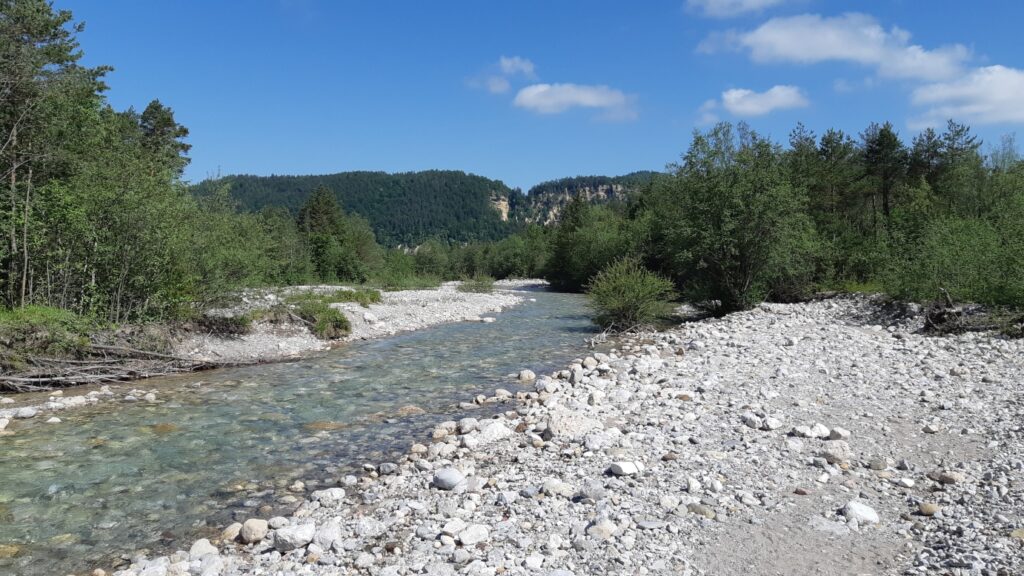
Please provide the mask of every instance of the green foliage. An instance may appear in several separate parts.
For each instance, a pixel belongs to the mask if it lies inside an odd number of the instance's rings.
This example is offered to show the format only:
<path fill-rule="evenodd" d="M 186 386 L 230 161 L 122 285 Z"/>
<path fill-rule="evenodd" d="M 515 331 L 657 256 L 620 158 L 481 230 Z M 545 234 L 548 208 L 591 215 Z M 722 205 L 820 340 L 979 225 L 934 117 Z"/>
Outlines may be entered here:
<path fill-rule="evenodd" d="M 492 276 L 478 275 L 471 278 L 464 280 L 458 285 L 457 290 L 462 292 L 473 293 L 489 293 L 493 292 L 495 280 Z"/>
<path fill-rule="evenodd" d="M 22 354 L 39 355 L 53 357 L 78 357 L 84 354 L 89 345 L 89 334 L 103 326 L 94 319 L 77 315 L 69 311 L 43 306 L 28 306 L 11 310 L 0 310 L 0 349 Z M 0 365 L 8 365 L 17 359 L 9 355 L 0 353 Z"/>
<path fill-rule="evenodd" d="M 370 304 L 380 303 L 383 300 L 380 291 L 368 288 L 361 288 L 351 289 L 343 288 L 328 293 L 306 292 L 302 292 L 288 296 L 285 300 L 288 303 L 295 304 L 310 300 L 314 300 L 328 304 L 354 302 L 359 304 L 364 307 L 369 307 Z"/>
<path fill-rule="evenodd" d="M 192 322 L 197 332 L 216 334 L 220 336 L 236 336 L 248 334 L 251 330 L 254 319 L 254 315 L 246 314 L 238 316 L 216 316 L 204 314 L 199 316 Z"/>
<path fill-rule="evenodd" d="M 927 301 L 939 298 L 943 288 L 957 301 L 1024 306 L 1024 274 L 1021 270 L 1024 265 L 1024 231 L 1020 225 L 1006 222 L 1007 226 L 1002 228 L 995 223 L 981 219 L 945 217 L 930 222 L 922 237 L 914 244 L 903 259 L 895 263 L 886 280 L 886 289 L 897 296 L 919 301 Z"/>
<path fill-rule="evenodd" d="M 625 255 L 633 254 L 640 236 L 623 215 L 607 207 L 590 205 L 579 199 L 567 204 L 560 225 L 554 235 L 551 245 L 551 253 L 546 265 L 545 276 L 557 290 L 580 292 L 592 277 L 611 262 Z"/>
<path fill-rule="evenodd" d="M 380 250 L 366 221 L 358 217 L 346 215 L 331 191 L 323 186 L 315 190 L 298 213 L 298 223 L 300 231 L 305 237 L 313 266 L 320 280 L 330 282 L 341 280 L 363 282 L 368 278 L 370 271 L 380 261 Z"/>
<path fill-rule="evenodd" d="M 441 278 L 436 276 L 424 276 L 416 273 L 413 255 L 405 254 L 402 250 L 391 250 L 384 256 L 382 266 L 371 280 L 371 284 L 378 285 L 383 289 L 389 291 L 435 288 L 441 284 Z"/>
<path fill-rule="evenodd" d="M 349 322 L 342 312 L 332 307 L 330 303 L 321 298 L 311 297 L 295 301 L 291 306 L 296 316 L 308 323 L 312 332 L 321 339 L 330 340 L 341 338 L 347 335 L 350 331 L 351 327 Z"/>
<path fill-rule="evenodd" d="M 433 277 L 444 277 L 448 275 L 451 269 L 449 253 L 449 248 L 437 239 L 431 239 L 426 242 L 415 249 L 413 255 L 413 267 L 415 272 L 418 276 Z"/>
<path fill-rule="evenodd" d="M 587 286 L 587 293 L 596 312 L 595 322 L 605 328 L 617 330 L 627 330 L 650 325 L 670 311 L 669 301 L 675 296 L 672 282 L 646 269 L 634 258 L 622 258 L 612 263 L 598 273 Z"/>
<path fill-rule="evenodd" d="M 653 188 L 649 206 L 654 256 L 691 298 L 700 301 L 718 301 L 722 311 L 740 310 L 752 306 L 768 295 L 773 288 L 781 291 L 781 297 L 791 298 L 808 291 L 818 245 L 801 197 L 790 185 L 779 148 L 742 126 L 737 137 L 730 125 L 720 124 L 706 134 L 696 133 L 691 147 L 673 176 L 660 180 Z"/>
<path fill-rule="evenodd" d="M 518 194 L 499 181 L 457 171 L 430 171 L 389 174 L 382 172 L 350 172 L 318 176 L 233 176 L 201 183 L 193 190 L 200 196 L 209 194 L 225 184 L 230 184 L 232 196 L 247 210 L 255 211 L 268 207 L 282 207 L 296 213 L 320 187 L 331 191 L 340 205 L 364 218 L 375 233 L 379 242 L 388 246 L 415 246 L 431 238 L 439 238 L 447 242 L 490 241 L 504 237 L 515 230 L 515 225 L 503 221 L 490 202 L 501 199 L 511 200 Z"/>

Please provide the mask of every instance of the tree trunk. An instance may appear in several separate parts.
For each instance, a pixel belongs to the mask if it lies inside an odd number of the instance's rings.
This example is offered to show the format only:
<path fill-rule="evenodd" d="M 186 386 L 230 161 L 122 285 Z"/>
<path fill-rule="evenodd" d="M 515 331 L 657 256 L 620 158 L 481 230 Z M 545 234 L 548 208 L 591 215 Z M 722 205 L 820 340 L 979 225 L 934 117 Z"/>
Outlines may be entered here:
<path fill-rule="evenodd" d="M 32 187 L 32 176 L 33 172 L 31 167 L 29 167 L 27 179 L 26 183 L 25 200 L 23 208 L 23 219 L 22 242 L 23 255 L 20 297 L 20 306 L 24 307 L 26 303 L 26 294 L 28 278 L 29 262 L 29 256 L 28 231 L 30 215 L 30 207 Z"/>
<path fill-rule="evenodd" d="M 16 281 L 16 256 L 18 251 L 17 242 L 16 217 L 17 211 L 17 157 L 16 153 L 17 147 L 17 126 L 12 127 L 11 148 L 10 187 L 9 191 L 11 207 L 9 233 L 9 246 L 7 278 L 7 304 L 13 304 L 14 298 L 13 288 Z"/>

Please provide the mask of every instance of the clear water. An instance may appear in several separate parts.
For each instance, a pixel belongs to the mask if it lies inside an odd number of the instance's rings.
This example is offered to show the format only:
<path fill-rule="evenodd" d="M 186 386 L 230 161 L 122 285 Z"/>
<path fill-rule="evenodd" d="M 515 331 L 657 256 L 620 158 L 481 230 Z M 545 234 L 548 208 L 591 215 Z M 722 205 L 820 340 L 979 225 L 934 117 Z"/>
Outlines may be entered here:
<path fill-rule="evenodd" d="M 456 403 L 501 387 L 515 389 L 508 375 L 526 367 L 542 372 L 561 367 L 578 352 L 591 330 L 582 296 L 537 292 L 529 295 L 537 299 L 498 315 L 498 322 L 453 324 L 384 339 L 351 344 L 322 355 L 294 362 L 232 369 L 134 383 L 135 387 L 158 390 L 158 404 L 112 402 L 65 412 L 62 424 L 46 424 L 42 418 L 15 422 L 13 435 L 0 436 L 0 546 L 14 544 L 20 548 L 15 558 L 0 559 L 0 572 L 30 575 L 85 573 L 95 567 L 111 568 L 133 550 L 166 551 L 189 546 L 195 538 L 216 534 L 232 520 L 288 512 L 287 505 L 279 502 L 292 480 L 303 479 L 312 490 L 320 483 L 330 483 L 366 462 L 379 462 L 428 436 L 432 423 L 464 414 Z M 401 417 L 399 408 L 412 404 L 427 413 Z"/>

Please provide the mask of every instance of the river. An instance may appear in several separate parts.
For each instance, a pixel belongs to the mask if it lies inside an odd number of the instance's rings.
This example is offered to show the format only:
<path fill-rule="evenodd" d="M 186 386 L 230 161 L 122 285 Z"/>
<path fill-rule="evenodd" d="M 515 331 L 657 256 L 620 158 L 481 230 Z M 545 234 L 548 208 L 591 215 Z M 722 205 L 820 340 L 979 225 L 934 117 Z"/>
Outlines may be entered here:
<path fill-rule="evenodd" d="M 485 413 L 487 409 L 465 412 L 457 403 L 502 387 L 515 391 L 516 383 L 507 376 L 527 367 L 539 373 L 560 368 L 581 352 L 584 340 L 593 332 L 582 296 L 543 292 L 528 293 L 534 300 L 500 313 L 496 322 L 451 324 L 383 339 L 355 343 L 294 362 L 236 368 L 131 383 L 135 387 L 157 391 L 158 403 L 109 402 L 61 413 L 61 424 L 47 424 L 44 417 L 18 422 L 13 434 L 0 437 L 0 546 L 18 547 L 14 558 L 0 558 L 0 572 L 30 576 L 77 573 L 116 566 L 134 550 L 166 551 L 188 547 L 195 538 L 213 536 L 234 520 L 285 513 L 295 505 L 288 496 L 304 497 L 287 489 L 296 479 L 307 483 L 306 491 L 331 484 L 368 462 L 373 464 L 397 455 L 416 441 L 426 442 L 434 422 Z M 426 413 L 405 417 L 399 408 L 414 405 Z"/>

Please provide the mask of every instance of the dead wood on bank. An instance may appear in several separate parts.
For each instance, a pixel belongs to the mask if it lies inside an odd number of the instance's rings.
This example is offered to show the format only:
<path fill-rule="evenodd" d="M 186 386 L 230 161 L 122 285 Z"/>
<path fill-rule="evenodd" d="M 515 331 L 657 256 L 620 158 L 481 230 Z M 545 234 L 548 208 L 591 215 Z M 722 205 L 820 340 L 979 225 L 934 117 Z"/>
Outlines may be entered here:
<path fill-rule="evenodd" d="M 86 358 L 68 359 L 29 355 L 20 355 L 18 359 L 21 368 L 14 373 L 0 374 L 0 391 L 25 392 L 50 390 L 78 385 L 111 383 L 239 365 L 239 363 L 200 361 L 158 352 L 121 346 L 90 344 L 86 349 Z"/>

